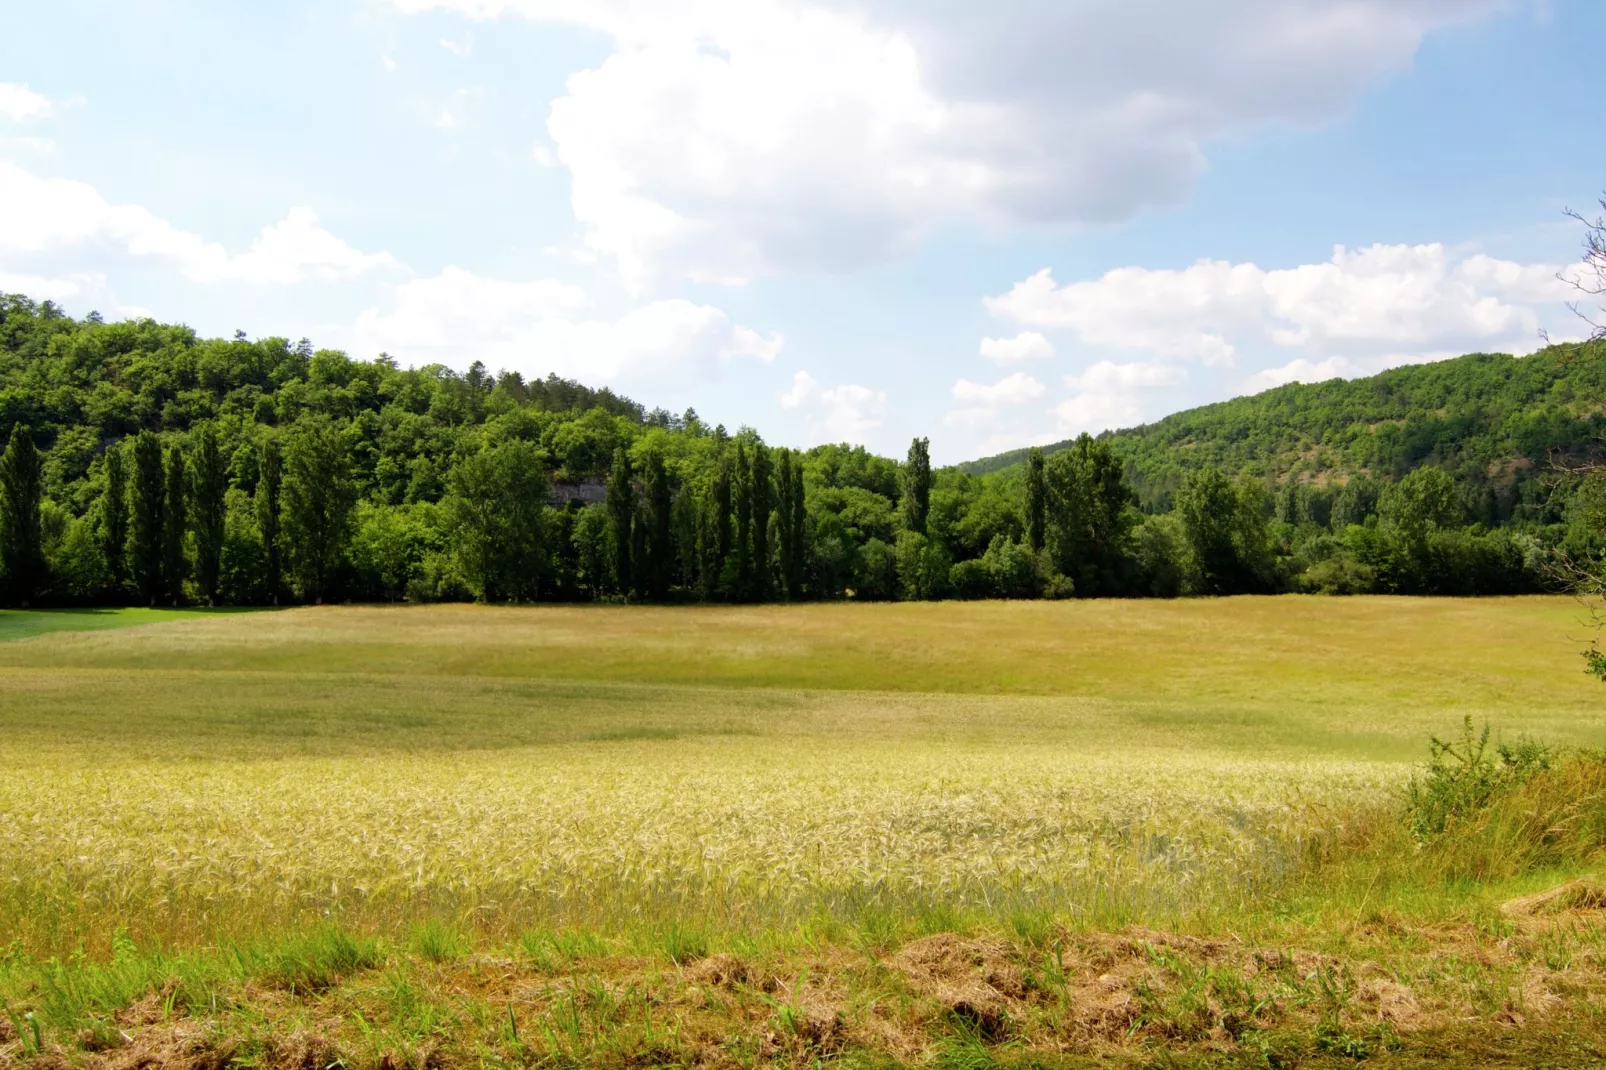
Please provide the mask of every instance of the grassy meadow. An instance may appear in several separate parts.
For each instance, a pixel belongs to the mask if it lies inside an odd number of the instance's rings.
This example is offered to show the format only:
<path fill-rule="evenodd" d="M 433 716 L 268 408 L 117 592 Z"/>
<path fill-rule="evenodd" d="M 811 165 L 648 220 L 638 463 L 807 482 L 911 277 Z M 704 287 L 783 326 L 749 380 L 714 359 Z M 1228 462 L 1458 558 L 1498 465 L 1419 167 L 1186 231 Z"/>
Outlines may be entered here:
<path fill-rule="evenodd" d="M 1582 673 L 1583 615 L 1572 601 L 1284 598 L 1157 602 L 971 603 L 730 608 L 405 606 L 230 612 L 0 613 L 0 1063 L 51 1060 L 102 1065 L 802 1065 L 806 1064 L 1315 1065 L 1469 1057 L 1468 1065 L 1593 1064 L 1606 953 L 1593 866 L 1595 779 L 1568 766 L 1453 843 L 1423 848 L 1399 832 L 1400 796 L 1434 736 L 1453 736 L 1465 718 L 1565 748 L 1606 748 L 1606 691 Z"/>

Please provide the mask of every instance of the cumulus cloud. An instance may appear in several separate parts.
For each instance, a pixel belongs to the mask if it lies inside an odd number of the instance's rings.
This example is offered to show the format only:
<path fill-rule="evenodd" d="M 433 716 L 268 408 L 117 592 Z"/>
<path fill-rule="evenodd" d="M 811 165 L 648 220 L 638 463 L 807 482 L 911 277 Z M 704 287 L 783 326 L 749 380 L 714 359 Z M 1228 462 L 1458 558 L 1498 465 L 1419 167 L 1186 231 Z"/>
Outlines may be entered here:
<path fill-rule="evenodd" d="M 1294 382 L 1317 383 L 1337 378 L 1352 378 L 1366 374 L 1366 369 L 1344 357 L 1333 357 L 1319 362 L 1304 358 L 1299 358 L 1279 367 L 1265 369 L 1249 377 L 1244 384 L 1247 393 L 1256 393 Z"/>
<path fill-rule="evenodd" d="M 1554 265 L 1517 263 L 1480 255 L 1457 257 L 1442 245 L 1376 245 L 1354 251 L 1337 246 L 1329 262 L 1268 271 L 1254 264 L 1204 260 L 1182 270 L 1116 269 L 1097 279 L 1060 285 L 1046 268 L 984 304 L 992 314 L 1030 326 L 1066 329 L 1091 346 L 1144 350 L 1158 357 L 1197 360 L 1208 366 L 1233 366 L 1243 345 L 1297 347 L 1314 354 L 1358 357 L 1474 349 L 1492 346 L 1529 351 L 1538 343 L 1539 306 L 1564 300 L 1567 293 Z"/>
<path fill-rule="evenodd" d="M 1054 353 L 1053 346 L 1045 336 L 1036 332 L 1024 332 L 1008 339 L 985 337 L 980 342 L 980 354 L 982 358 L 998 363 L 1013 363 L 1052 357 Z"/>
<path fill-rule="evenodd" d="M 1145 409 L 1143 391 L 1180 385 L 1188 379 L 1188 372 L 1185 367 L 1157 362 L 1118 363 L 1106 360 L 1097 362 L 1079 373 L 1065 376 L 1065 385 L 1076 392 L 1054 408 L 1058 430 L 1066 435 L 1135 425 L 1142 422 Z"/>
<path fill-rule="evenodd" d="M 1134 426 L 1143 421 L 1143 409 L 1139 401 L 1128 392 L 1081 392 L 1059 403 L 1054 410 L 1058 432 L 1067 436 L 1084 432 L 1095 433 L 1109 429 Z"/>
<path fill-rule="evenodd" d="M 1015 373 L 992 384 L 979 384 L 963 378 L 957 381 L 951 392 L 956 399 L 990 405 L 1019 404 L 1041 397 L 1045 391 L 1044 385 L 1036 379 L 1025 373 Z"/>
<path fill-rule="evenodd" d="M 548 117 L 557 157 L 572 173 L 573 207 L 594 249 L 614 258 L 628 279 L 659 271 L 732 282 L 770 271 L 849 267 L 906 250 L 932 227 L 956 222 L 994 226 L 1119 220 L 1182 199 L 1204 167 L 1203 143 L 1225 133 L 1271 122 L 1313 124 L 1341 115 L 1377 79 L 1407 65 L 1426 33 L 1497 10 L 1503 0 L 1247 0 L 1204 4 L 1188 0 L 1020 0 L 990 5 L 887 0 L 391 0 L 404 11 L 453 10 L 472 19 L 519 17 L 581 26 L 611 38 L 612 52 L 600 65 L 574 75 Z"/>
<path fill-rule="evenodd" d="M 943 421 L 945 426 L 973 431 L 992 426 L 996 421 L 1000 411 L 994 407 L 982 405 L 965 407 L 948 411 L 944 414 Z"/>
<path fill-rule="evenodd" d="M 178 228 L 140 206 L 111 204 L 89 184 L 67 179 L 38 177 L 9 162 L 0 161 L 0 264 L 15 266 L 33 257 L 53 256 L 93 246 L 126 256 L 155 258 L 172 263 L 186 278 L 205 283 L 238 282 L 257 285 L 350 279 L 379 268 L 399 266 L 388 253 L 362 253 L 322 228 L 311 208 L 293 208 L 282 221 L 264 228 L 247 252 L 232 256 L 223 246 Z"/>
<path fill-rule="evenodd" d="M 388 307 L 362 311 L 350 333 L 350 347 L 360 353 L 386 352 L 414 363 L 441 363 L 461 368 L 478 359 L 492 367 L 543 376 L 550 372 L 619 387 L 667 390 L 709 379 L 727 363 L 741 358 L 772 361 L 784 344 L 779 335 L 765 335 L 732 323 L 721 310 L 683 300 L 660 301 L 637 307 L 614 319 L 590 315 L 588 298 L 579 287 L 553 280 L 521 282 L 485 278 L 453 266 L 438 275 L 397 285 Z"/>
<path fill-rule="evenodd" d="M 53 113 L 54 107 L 51 101 L 42 95 L 29 89 L 26 84 L 0 82 L 0 118 L 15 122 L 46 118 Z"/>
<path fill-rule="evenodd" d="M 862 441 L 866 435 L 880 427 L 884 420 L 887 394 L 856 384 L 843 384 L 826 388 L 805 371 L 795 373 L 790 389 L 779 395 L 782 409 L 802 411 L 807 415 L 808 434 L 814 443 L 841 441 Z"/>
<path fill-rule="evenodd" d="M 1065 376 L 1065 382 L 1068 387 L 1089 391 L 1110 392 L 1179 385 L 1187 379 L 1187 369 L 1182 367 L 1149 362 L 1123 363 L 1100 361 L 1079 374 Z"/>
<path fill-rule="evenodd" d="M 59 303 L 82 295 L 91 289 L 99 290 L 104 288 L 104 277 L 91 275 L 46 276 L 4 272 L 0 270 L 0 294 L 21 294 L 40 301 L 48 300 Z"/>

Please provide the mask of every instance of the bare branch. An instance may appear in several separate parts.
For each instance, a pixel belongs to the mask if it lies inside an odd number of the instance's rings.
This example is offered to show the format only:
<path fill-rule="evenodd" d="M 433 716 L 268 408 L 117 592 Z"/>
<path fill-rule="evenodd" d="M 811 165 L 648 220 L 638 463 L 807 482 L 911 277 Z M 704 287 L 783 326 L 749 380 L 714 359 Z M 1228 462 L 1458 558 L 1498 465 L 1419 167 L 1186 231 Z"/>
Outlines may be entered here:
<path fill-rule="evenodd" d="M 1559 272 L 1557 278 L 1589 297 L 1606 297 L 1606 214 L 1592 220 L 1569 207 L 1564 213 L 1584 226 L 1583 255 L 1580 262 L 1583 268 L 1575 274 Z M 1596 342 L 1606 340 L 1606 323 L 1584 310 L 1578 302 L 1568 304 L 1570 310 L 1590 327 L 1589 341 Z M 1606 306 L 1597 306 L 1596 310 L 1606 317 Z M 1606 197 L 1599 202 L 1602 211 L 1606 213 Z"/>

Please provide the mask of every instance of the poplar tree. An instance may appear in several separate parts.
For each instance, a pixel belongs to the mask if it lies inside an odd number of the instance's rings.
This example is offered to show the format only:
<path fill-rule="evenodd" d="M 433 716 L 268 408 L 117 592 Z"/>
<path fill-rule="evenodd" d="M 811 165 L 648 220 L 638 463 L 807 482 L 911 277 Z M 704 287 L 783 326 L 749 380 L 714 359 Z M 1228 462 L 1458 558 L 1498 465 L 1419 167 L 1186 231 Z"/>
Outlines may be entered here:
<path fill-rule="evenodd" d="M 163 544 L 165 482 L 160 441 L 154 433 L 142 429 L 134 441 L 133 495 L 129 547 L 132 578 L 141 597 L 148 605 L 155 606 L 164 593 L 162 548 Z"/>
<path fill-rule="evenodd" d="M 209 605 L 215 605 L 220 581 L 225 519 L 225 499 L 228 487 L 228 476 L 218 445 L 215 429 L 209 422 L 198 429 L 196 440 L 194 470 L 194 528 L 196 547 L 195 576 L 202 595 Z"/>
<path fill-rule="evenodd" d="M 655 450 L 648 456 L 646 482 L 646 505 L 647 521 L 646 542 L 648 567 L 644 587 L 650 597 L 661 600 L 667 595 L 672 573 L 674 555 L 672 517 L 673 500 L 668 476 L 662 455 Z"/>
<path fill-rule="evenodd" d="M 782 592 L 789 600 L 796 595 L 793 509 L 794 501 L 792 486 L 793 472 L 791 450 L 781 447 L 776 456 L 776 502 L 778 555 Z"/>
<path fill-rule="evenodd" d="M 736 597 L 744 600 L 752 597 L 753 586 L 752 538 L 753 518 L 753 505 L 751 471 L 747 452 L 742 442 L 736 445 L 733 475 L 733 492 L 735 519 Z"/>
<path fill-rule="evenodd" d="M 790 595 L 795 599 L 801 596 L 803 583 L 807 568 L 808 549 L 806 500 L 802 456 L 794 453 L 792 460 L 793 474 L 790 482 L 793 499 L 790 515 L 793 528 L 791 542 L 793 553 L 793 572 L 790 579 L 791 587 Z"/>
<path fill-rule="evenodd" d="M 755 442 L 751 462 L 752 540 L 752 554 L 754 575 L 753 592 L 758 601 L 768 601 L 772 593 L 772 578 L 769 548 L 769 525 L 773 508 L 771 451 L 761 442 Z"/>
<path fill-rule="evenodd" d="M 784 448 L 778 452 L 776 470 L 776 504 L 779 569 L 785 596 L 796 601 L 801 595 L 806 559 L 806 518 L 801 455 Z"/>
<path fill-rule="evenodd" d="M 43 538 L 41 514 L 42 490 L 40 459 L 29 428 L 18 423 L 13 426 L 5 453 L 0 458 L 0 572 L 11 600 L 25 607 L 35 598 L 44 585 L 46 569 L 43 553 Z"/>
<path fill-rule="evenodd" d="M 926 533 L 932 477 L 929 456 L 929 439 L 917 438 L 912 441 L 903 475 L 902 517 L 905 529 L 922 535 Z"/>
<path fill-rule="evenodd" d="M 113 590 L 121 590 L 127 577 L 125 557 L 129 530 L 128 482 L 122 447 L 114 444 L 106 452 L 104 461 L 105 483 L 100 502 L 101 546 Z"/>
<path fill-rule="evenodd" d="M 722 593 L 725 569 L 730 556 L 733 500 L 732 489 L 731 459 L 728 454 L 720 458 L 707 497 L 704 513 L 703 552 L 703 583 L 705 597 L 712 598 Z"/>
<path fill-rule="evenodd" d="M 178 605 L 182 599 L 184 582 L 188 575 L 185 545 L 188 515 L 188 469 L 182 449 L 175 443 L 169 447 L 165 477 L 165 492 L 161 531 L 161 561 L 164 598 L 172 605 Z"/>
<path fill-rule="evenodd" d="M 282 454 L 278 441 L 270 437 L 263 447 L 254 502 L 256 521 L 264 552 L 264 579 L 268 594 L 273 604 L 277 605 L 283 589 L 284 568 L 280 534 L 281 530 Z"/>
<path fill-rule="evenodd" d="M 1042 449 L 1034 447 L 1029 451 L 1026 478 L 1026 522 L 1028 547 L 1035 553 L 1041 551 L 1045 544 L 1046 516 L 1046 504 L 1045 461 Z"/>
<path fill-rule="evenodd" d="M 613 568 L 615 584 L 619 593 L 628 594 L 633 588 L 632 559 L 635 506 L 631 464 L 627 452 L 621 447 L 614 451 L 612 466 L 607 484 L 606 503 L 611 523 L 613 538 Z"/>

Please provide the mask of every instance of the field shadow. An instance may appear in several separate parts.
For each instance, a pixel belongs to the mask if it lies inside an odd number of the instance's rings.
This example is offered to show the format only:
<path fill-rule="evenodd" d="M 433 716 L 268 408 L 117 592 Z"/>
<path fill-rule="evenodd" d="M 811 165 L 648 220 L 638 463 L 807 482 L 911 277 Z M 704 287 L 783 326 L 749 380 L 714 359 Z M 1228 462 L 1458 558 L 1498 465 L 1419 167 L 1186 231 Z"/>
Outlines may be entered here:
<path fill-rule="evenodd" d="M 110 630 L 212 616 L 228 616 L 279 611 L 279 607 L 53 607 L 36 609 L 0 609 L 0 643 L 53 633 Z"/>

